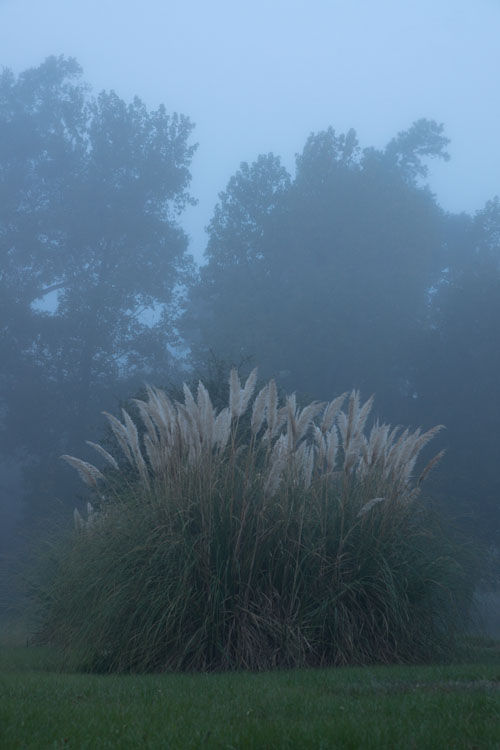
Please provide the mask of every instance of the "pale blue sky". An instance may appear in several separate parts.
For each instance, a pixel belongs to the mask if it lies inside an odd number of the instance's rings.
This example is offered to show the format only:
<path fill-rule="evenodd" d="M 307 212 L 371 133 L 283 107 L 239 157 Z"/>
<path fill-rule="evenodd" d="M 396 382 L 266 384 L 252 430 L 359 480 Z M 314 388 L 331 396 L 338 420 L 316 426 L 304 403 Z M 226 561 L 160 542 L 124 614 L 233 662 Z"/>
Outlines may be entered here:
<path fill-rule="evenodd" d="M 476 211 L 500 189 L 500 94 L 500 0 L 278 0 L 254 0 L 250 3 L 233 0 L 93 0 L 0 0 L 0 64 L 18 72 L 42 62 L 50 53 L 77 57 L 93 89 L 113 88 L 127 100 L 137 93 L 151 108 L 163 101 L 169 110 L 183 112 L 196 123 L 194 137 L 200 145 L 192 166 L 192 192 L 201 202 L 181 221 L 192 237 L 191 251 L 199 258 L 206 242 L 202 227 L 208 222 L 219 193 L 242 160 L 252 161 L 259 153 L 271 151 L 281 155 L 288 168 L 293 168 L 294 154 L 301 150 L 309 133 L 332 125 L 339 132 L 354 126 L 363 146 L 380 146 L 422 116 L 442 122 L 451 141 L 451 162 L 431 166 L 430 184 L 445 209 Z"/>

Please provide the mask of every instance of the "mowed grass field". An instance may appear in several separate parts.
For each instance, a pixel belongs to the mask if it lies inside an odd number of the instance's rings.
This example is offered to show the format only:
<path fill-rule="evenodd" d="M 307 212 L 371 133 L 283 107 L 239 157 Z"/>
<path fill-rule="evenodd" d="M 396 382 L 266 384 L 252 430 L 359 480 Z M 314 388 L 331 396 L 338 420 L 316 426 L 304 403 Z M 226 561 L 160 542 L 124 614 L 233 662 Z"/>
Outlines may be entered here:
<path fill-rule="evenodd" d="M 492 642 L 468 652 L 469 663 L 433 666 L 383 666 L 356 668 L 278 671 L 263 673 L 177 674 L 102 676 L 61 672 L 56 653 L 49 648 L 10 646 L 0 647 L 0 745 L 1 749 L 86 748 L 291 748 L 435 748 L 439 750 L 458 748 L 500 748 L 500 646 Z"/>

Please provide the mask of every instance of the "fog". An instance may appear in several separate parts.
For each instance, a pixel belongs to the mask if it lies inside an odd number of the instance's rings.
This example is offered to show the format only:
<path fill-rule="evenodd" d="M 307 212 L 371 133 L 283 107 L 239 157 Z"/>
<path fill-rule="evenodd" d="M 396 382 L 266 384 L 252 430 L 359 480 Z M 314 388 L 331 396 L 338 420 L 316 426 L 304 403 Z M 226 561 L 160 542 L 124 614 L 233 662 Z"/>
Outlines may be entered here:
<path fill-rule="evenodd" d="M 89 460 L 87 441 L 108 440 L 101 411 L 115 412 L 150 381 L 178 395 L 182 380 L 209 382 L 217 400 L 224 397 L 231 364 L 244 373 L 257 364 L 261 378 L 275 378 L 280 389 L 304 399 L 328 399 L 353 388 L 377 396 L 373 420 L 424 427 L 445 424 L 436 446 L 447 455 L 429 482 L 429 492 L 447 523 L 480 549 L 476 584 L 490 589 L 498 569 L 500 480 L 498 476 L 500 293 L 500 176 L 498 73 L 500 69 L 500 5 L 493 0 L 403 3 L 399 0 L 207 2 L 20 0 L 0 0 L 0 245 L 0 553 L 18 556 L 25 533 L 40 538 L 39 527 L 55 516 L 71 520 L 73 507 L 87 502 L 78 481 L 58 457 L 69 453 Z"/>
<path fill-rule="evenodd" d="M 0 62 L 18 73 L 52 55 L 76 56 L 94 90 L 113 89 L 127 101 L 137 94 L 152 108 L 163 102 L 169 111 L 186 113 L 196 125 L 195 138 L 200 145 L 192 165 L 192 191 L 200 204 L 188 212 L 183 222 L 192 238 L 191 249 L 200 260 L 206 241 L 203 228 L 209 222 L 217 196 L 241 161 L 252 161 L 260 153 L 279 153 L 289 169 L 310 132 L 332 127 L 342 132 L 354 127 L 362 143 L 382 147 L 392 136 L 422 116 L 444 123 L 450 141 L 450 163 L 433 165 L 429 181 L 444 208 L 457 212 L 478 210 L 498 189 L 500 154 L 497 145 L 500 110 L 496 84 L 500 61 L 500 7 L 495 0 L 448 0 L 411 4 L 391 1 L 283 0 L 237 3 L 226 0 L 185 2 L 89 0 L 86 4 L 61 0 L 3 0 L 0 4 Z"/>

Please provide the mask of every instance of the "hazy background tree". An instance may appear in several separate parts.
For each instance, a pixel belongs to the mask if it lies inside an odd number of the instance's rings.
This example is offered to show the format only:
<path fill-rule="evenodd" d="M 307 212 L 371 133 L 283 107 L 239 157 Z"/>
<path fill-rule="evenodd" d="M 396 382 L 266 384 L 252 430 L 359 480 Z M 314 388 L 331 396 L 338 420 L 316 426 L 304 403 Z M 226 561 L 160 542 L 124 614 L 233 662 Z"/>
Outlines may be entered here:
<path fill-rule="evenodd" d="M 418 413 L 424 418 L 442 421 L 447 427 L 448 456 L 441 472 L 434 477 L 441 494 L 445 496 L 470 533 L 479 536 L 497 548 L 500 535 L 500 478 L 498 472 L 498 435 L 500 431 L 500 399 L 498 385 L 500 366 L 500 204 L 495 198 L 473 217 L 448 217 L 449 243 L 455 250 L 437 288 L 433 290 L 426 323 L 419 332 L 419 340 L 415 348 L 414 373 L 415 387 L 418 392 Z"/>
<path fill-rule="evenodd" d="M 190 163 L 195 147 L 189 143 L 193 126 L 185 116 L 168 114 L 163 106 L 150 112 L 138 98 L 127 104 L 111 91 L 93 97 L 82 80 L 80 67 L 71 59 L 49 58 L 40 66 L 16 77 L 7 70 L 0 77 L 0 217 L 1 397 L 1 455 L 23 463 L 30 510 L 48 513 L 55 496 L 73 502 L 64 492 L 68 473 L 56 458 L 62 452 L 80 449 L 83 441 L 96 433 L 100 408 L 113 408 L 120 394 L 126 394 L 145 377 L 165 382 L 177 365 L 173 351 L 180 341 L 174 328 L 184 286 L 192 273 L 192 261 L 187 252 L 187 237 L 178 224 L 178 216 L 189 202 Z"/>
<path fill-rule="evenodd" d="M 268 364 L 260 356 L 262 352 L 258 347 L 258 339 L 267 336 L 266 327 L 272 324 L 268 317 L 273 310 L 266 298 L 267 289 L 266 280 L 269 274 L 269 258 L 265 250 L 265 244 L 273 234 L 273 228 L 282 203 L 290 188 L 291 178 L 277 156 L 269 154 L 259 156 L 254 164 L 242 163 L 240 169 L 230 180 L 226 191 L 220 194 L 220 202 L 216 207 L 208 229 L 207 264 L 202 267 L 197 283 L 190 289 L 190 304 L 183 320 L 183 329 L 192 348 L 193 359 L 199 365 L 205 363 L 212 352 L 221 357 L 239 362 L 250 354 L 258 356 L 259 365 L 265 373 Z"/>
<path fill-rule="evenodd" d="M 394 422 L 431 425 L 442 421 L 449 429 L 440 442 L 449 447 L 449 455 L 439 476 L 437 493 L 451 515 L 486 540 L 494 540 L 498 529 L 498 498 L 500 486 L 493 467 L 477 477 L 479 466 L 494 467 L 492 431 L 500 416 L 500 407 L 492 382 L 498 356 L 494 341 L 498 327 L 495 307 L 498 303 L 498 204 L 492 203 L 476 217 L 446 215 L 425 183 L 429 158 L 448 159 L 443 126 L 423 118 L 391 140 L 384 149 L 360 148 L 354 131 L 339 135 L 332 129 L 311 135 L 296 160 L 295 176 L 288 175 L 274 155 L 261 156 L 253 165 L 243 163 L 222 194 L 208 229 L 207 262 L 191 295 L 183 326 L 194 353 L 202 361 L 210 348 L 234 362 L 251 355 L 265 376 L 275 375 L 286 387 L 316 399 L 356 387 L 366 396 L 375 391 L 380 418 Z M 474 308 L 475 296 L 481 296 L 480 304 Z M 481 432 L 480 441 L 470 438 Z"/>
<path fill-rule="evenodd" d="M 421 156 L 446 156 L 440 127 L 422 120 L 390 143 L 385 152 L 359 148 L 354 131 L 339 136 L 331 129 L 311 136 L 297 159 L 295 178 L 291 180 L 274 156 L 261 157 L 251 168 L 244 163 L 223 194 L 209 228 L 206 266 L 201 269 L 200 285 L 192 293 L 192 305 L 185 321 L 197 351 L 220 347 L 228 357 L 253 354 L 268 375 L 287 371 L 292 386 L 320 397 L 353 386 L 375 391 L 386 402 L 395 389 L 405 388 L 405 364 L 403 360 L 409 337 L 427 305 L 426 291 L 442 270 L 442 214 L 430 192 L 417 186 L 416 178 L 426 170 Z"/>

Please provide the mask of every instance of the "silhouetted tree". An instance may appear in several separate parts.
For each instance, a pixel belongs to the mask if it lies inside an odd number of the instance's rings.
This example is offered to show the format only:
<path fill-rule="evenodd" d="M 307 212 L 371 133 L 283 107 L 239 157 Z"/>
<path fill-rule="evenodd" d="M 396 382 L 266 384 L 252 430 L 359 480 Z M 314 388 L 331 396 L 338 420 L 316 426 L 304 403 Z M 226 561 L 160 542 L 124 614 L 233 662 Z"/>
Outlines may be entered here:
<path fill-rule="evenodd" d="M 1 451 L 24 451 L 38 464 L 86 438 L 99 408 L 109 407 L 123 383 L 161 370 L 163 376 L 175 366 L 171 348 L 178 344 L 175 322 L 181 302 L 181 289 L 191 276 L 193 263 L 187 253 L 187 238 L 176 219 L 191 199 L 188 192 L 190 163 L 195 147 L 189 143 L 193 126 L 185 116 L 168 114 L 163 106 L 152 112 L 137 98 L 128 104 L 111 91 L 93 97 L 81 79 L 81 70 L 74 60 L 53 57 L 17 77 L 5 70 L 0 78 L 0 285 L 2 369 L 0 380 L 3 425 Z M 50 312 L 40 310 L 40 301 L 57 294 Z M 37 487 L 44 498 L 49 490 L 37 473 Z M 145 316 L 149 313 L 158 319 L 153 326 Z"/>
<path fill-rule="evenodd" d="M 500 479 L 498 471 L 498 435 L 500 431 L 500 400 L 498 386 L 498 374 L 500 367 L 500 202 L 496 199 L 490 202 L 472 218 L 463 216 L 451 220 L 450 245 L 457 246 L 451 262 L 432 297 L 427 324 L 421 328 L 415 359 L 415 387 L 418 392 L 421 411 L 447 425 L 448 456 L 441 472 L 440 490 L 446 493 L 455 516 L 484 540 L 498 545 L 500 529 Z"/>
<path fill-rule="evenodd" d="M 421 119 L 382 149 L 360 149 L 354 131 L 339 136 L 331 129 L 310 136 L 297 160 L 294 178 L 286 174 L 275 155 L 262 156 L 251 166 L 244 163 L 223 192 L 208 230 L 207 265 L 202 268 L 183 325 L 196 355 L 202 359 L 209 348 L 233 361 L 252 354 L 264 377 L 275 375 L 287 386 L 319 399 L 357 386 L 366 396 L 375 391 L 381 416 L 394 422 L 430 425 L 443 422 L 449 429 L 441 439 L 449 451 L 434 485 L 436 497 L 466 529 L 491 542 L 497 537 L 499 521 L 496 435 L 500 426 L 500 409 L 497 390 L 500 282 L 499 268 L 500 208 L 494 201 L 475 217 L 445 214 L 424 182 L 428 158 L 448 158 L 442 126 Z"/>
<path fill-rule="evenodd" d="M 275 215 L 290 188 L 290 177 L 278 158 L 271 154 L 262 155 L 252 164 L 242 163 L 239 170 L 230 180 L 226 191 L 219 193 L 220 200 L 209 226 L 209 240 L 206 254 L 210 262 L 200 270 L 198 282 L 190 289 L 190 304 L 183 320 L 183 329 L 193 349 L 193 356 L 199 367 L 211 358 L 211 352 L 221 353 L 225 359 L 236 364 L 247 356 L 256 353 L 258 341 L 265 329 L 267 316 L 273 310 L 268 307 L 262 285 L 269 272 L 269 259 L 263 249 L 275 222 Z"/>
<path fill-rule="evenodd" d="M 210 226 L 206 260 L 185 324 L 197 352 L 209 347 L 230 358 L 252 354 L 268 375 L 288 371 L 291 385 L 321 398 L 355 385 L 367 393 L 376 390 L 382 409 L 394 390 L 407 395 L 405 352 L 410 348 L 411 332 L 425 312 L 428 289 L 442 270 L 442 214 L 431 193 L 416 182 L 426 172 L 422 158 L 445 156 L 441 127 L 423 120 L 392 141 L 384 151 L 360 150 L 354 131 L 339 136 L 331 129 L 311 136 L 297 159 L 295 176 L 292 181 L 274 156 L 261 157 L 253 166 L 243 165 L 222 195 Z"/>

